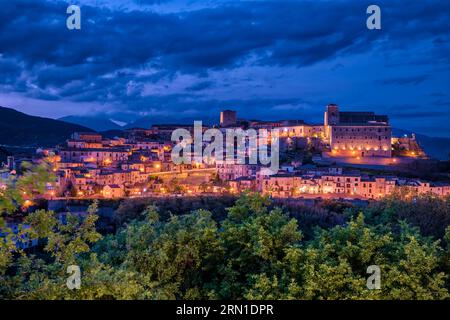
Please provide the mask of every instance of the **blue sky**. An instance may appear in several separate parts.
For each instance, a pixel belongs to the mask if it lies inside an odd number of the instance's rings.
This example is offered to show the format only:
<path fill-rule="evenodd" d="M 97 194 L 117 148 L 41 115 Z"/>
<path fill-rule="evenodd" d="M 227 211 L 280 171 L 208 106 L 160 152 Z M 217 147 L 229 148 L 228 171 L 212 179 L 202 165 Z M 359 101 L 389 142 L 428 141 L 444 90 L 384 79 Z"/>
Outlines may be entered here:
<path fill-rule="evenodd" d="M 324 106 L 331 102 L 339 104 L 343 110 L 370 110 L 389 115 L 395 127 L 435 136 L 450 136 L 450 1 L 359 1 L 273 1 L 117 0 L 113 1 L 93 0 L 71 1 L 47 0 L 12 0 L 0 2 L 0 104 L 31 114 L 56 118 L 68 115 L 100 115 L 117 120 L 128 122 L 143 116 L 174 119 L 216 117 L 221 109 L 236 108 L 239 117 L 267 119 L 304 119 L 310 122 L 321 122 Z M 80 4 L 82 16 L 82 30 L 71 31 L 66 28 L 67 4 Z M 366 9 L 369 4 L 378 4 L 382 11 L 382 30 L 366 29 Z"/>

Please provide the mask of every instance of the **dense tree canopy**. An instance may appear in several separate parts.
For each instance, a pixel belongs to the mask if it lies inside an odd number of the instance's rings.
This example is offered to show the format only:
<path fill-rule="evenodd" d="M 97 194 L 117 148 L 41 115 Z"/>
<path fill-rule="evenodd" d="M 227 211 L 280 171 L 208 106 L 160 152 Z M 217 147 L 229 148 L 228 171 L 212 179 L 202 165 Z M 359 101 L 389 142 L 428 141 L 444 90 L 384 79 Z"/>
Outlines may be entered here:
<path fill-rule="evenodd" d="M 102 236 L 95 229 L 97 204 L 92 204 L 87 215 L 82 217 L 69 215 L 63 223 L 52 211 L 38 210 L 28 215 L 24 222 L 30 227 L 21 231 L 40 241 L 39 249 L 27 252 L 15 249 L 11 237 L 0 242 L 0 298 L 15 299 L 444 299 L 449 297 L 450 250 L 449 201 L 428 196 L 417 198 L 413 202 L 400 199 L 389 199 L 367 208 L 342 207 L 341 220 L 328 226 L 301 217 L 303 212 L 289 212 L 273 205 L 269 199 L 258 194 L 244 194 L 230 206 L 224 219 L 215 219 L 213 210 L 197 209 L 174 215 L 162 214 L 157 206 L 149 205 L 134 219 L 126 219 L 116 233 Z M 82 271 L 81 289 L 69 290 L 66 285 L 67 275 L 66 270 L 68 265 L 79 265 Z M 21 205 L 20 193 L 11 191 L 2 195 L 1 209 L 6 213 Z M 367 288 L 367 267 L 377 265 L 381 272 L 381 288 L 372 290 Z M 39 168 L 27 174 L 47 178 Z M 308 230 L 309 236 L 305 238 L 303 230 Z M 439 226 L 434 223 L 435 218 L 441 222 Z M 299 207 L 289 211 L 303 210 Z"/>

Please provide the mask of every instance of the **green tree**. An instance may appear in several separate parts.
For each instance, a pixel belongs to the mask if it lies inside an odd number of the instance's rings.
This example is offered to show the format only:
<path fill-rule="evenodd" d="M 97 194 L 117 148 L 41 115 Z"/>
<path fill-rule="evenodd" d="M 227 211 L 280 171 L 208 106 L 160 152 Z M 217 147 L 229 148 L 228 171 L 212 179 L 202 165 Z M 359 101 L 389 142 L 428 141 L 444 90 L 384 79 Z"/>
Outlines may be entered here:
<path fill-rule="evenodd" d="M 219 267 L 219 273 L 221 277 L 218 290 L 221 298 L 236 299 L 259 297 L 252 292 L 245 296 L 250 286 L 258 286 L 261 279 L 281 279 L 280 285 L 287 285 L 284 275 L 284 267 L 283 262 L 289 251 L 301 240 L 301 234 L 298 230 L 296 219 L 291 219 L 278 208 L 272 210 L 268 209 L 269 201 L 267 197 L 262 197 L 258 194 L 244 194 L 229 211 L 228 218 L 223 222 L 220 237 L 225 253 L 225 263 Z M 272 294 L 269 298 L 279 298 Z"/>
<path fill-rule="evenodd" d="M 303 267 L 305 282 L 304 286 L 305 290 L 304 297 L 308 299 L 440 299 L 448 297 L 448 293 L 445 287 L 445 274 L 439 270 L 439 261 L 442 251 L 437 242 L 431 242 L 429 238 L 424 238 L 415 230 L 404 223 L 400 224 L 400 230 L 394 234 L 389 228 L 381 225 L 373 226 L 367 225 L 362 214 L 346 225 L 320 231 L 307 247 Z M 366 270 L 369 265 L 378 265 L 381 270 L 381 290 L 368 290 L 365 285 L 367 277 Z"/>
<path fill-rule="evenodd" d="M 86 217 L 80 217 L 67 213 L 66 222 L 60 221 L 52 211 L 38 210 L 32 213 L 25 218 L 24 224 L 30 228 L 21 228 L 21 234 L 27 234 L 30 239 L 36 239 L 44 243 L 41 255 L 28 254 L 21 250 L 15 250 L 16 258 L 11 260 L 7 268 L 8 274 L 0 276 L 4 285 L 0 291 L 0 296 L 24 299 L 60 299 L 72 295 L 66 286 L 67 275 L 66 270 L 69 265 L 85 265 L 90 261 L 82 255 L 89 253 L 91 245 L 98 241 L 102 237 L 95 229 L 95 223 L 97 219 L 97 203 L 95 202 L 89 207 Z M 95 256 L 89 256 L 90 259 L 95 259 Z"/>
<path fill-rule="evenodd" d="M 105 262 L 118 264 L 138 277 L 141 288 L 140 297 L 155 299 L 204 299 L 215 295 L 210 286 L 214 279 L 214 271 L 217 265 L 220 265 L 222 258 L 216 222 L 211 218 L 211 213 L 204 210 L 198 210 L 184 216 L 173 216 L 166 222 L 160 221 L 158 213 L 154 207 L 149 207 L 146 211 L 146 219 L 142 221 L 131 223 L 119 233 L 118 239 L 113 237 L 107 238 L 98 245 L 109 249 L 102 257 Z"/>

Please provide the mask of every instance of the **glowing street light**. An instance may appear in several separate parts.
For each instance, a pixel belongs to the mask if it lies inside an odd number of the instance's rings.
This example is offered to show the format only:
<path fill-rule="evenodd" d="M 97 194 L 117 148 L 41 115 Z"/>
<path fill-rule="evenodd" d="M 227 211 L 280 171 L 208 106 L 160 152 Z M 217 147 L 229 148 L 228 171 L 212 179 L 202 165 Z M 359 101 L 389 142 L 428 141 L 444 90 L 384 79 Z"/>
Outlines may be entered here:
<path fill-rule="evenodd" d="M 26 209 L 27 208 L 31 206 L 33 204 L 32 201 L 28 200 L 26 200 L 23 205 Z"/>

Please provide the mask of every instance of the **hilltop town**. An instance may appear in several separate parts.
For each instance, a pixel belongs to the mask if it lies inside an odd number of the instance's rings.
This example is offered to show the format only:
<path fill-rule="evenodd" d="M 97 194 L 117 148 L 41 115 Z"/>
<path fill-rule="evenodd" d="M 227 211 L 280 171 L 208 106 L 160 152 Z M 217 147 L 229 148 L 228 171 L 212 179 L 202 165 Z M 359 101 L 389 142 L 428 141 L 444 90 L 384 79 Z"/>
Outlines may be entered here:
<path fill-rule="evenodd" d="M 31 161 L 38 162 L 44 160 L 49 162 L 57 179 L 56 183 L 48 184 L 45 199 L 74 198 L 114 198 L 155 196 L 172 196 L 227 193 L 236 194 L 249 190 L 279 198 L 337 198 L 380 199 L 400 188 L 412 193 L 432 193 L 437 196 L 450 196 L 450 181 L 435 182 L 395 174 L 399 168 L 413 168 L 419 163 L 430 165 L 427 156 L 413 136 L 393 137 L 388 117 L 370 112 L 344 112 L 335 104 L 326 105 L 323 124 L 308 124 L 301 120 L 265 121 L 238 119 L 235 111 L 227 110 L 221 112 L 219 124 L 214 127 L 224 132 L 232 128 L 277 130 L 279 137 L 280 166 L 278 172 L 267 175 L 262 164 L 241 163 L 237 161 L 220 163 L 213 158 L 197 162 L 177 164 L 173 163 L 171 153 L 176 143 L 171 136 L 173 131 L 181 128 L 193 133 L 194 125 L 154 125 L 149 128 L 135 128 L 126 130 L 123 136 L 108 138 L 94 132 L 75 132 L 64 144 L 45 149 L 38 149 Z M 13 157 L 9 157 L 2 174 L 3 179 L 16 173 L 19 165 L 18 160 Z M 209 144 L 204 142 L 203 149 Z M 209 128 L 203 125 L 203 131 Z"/>

